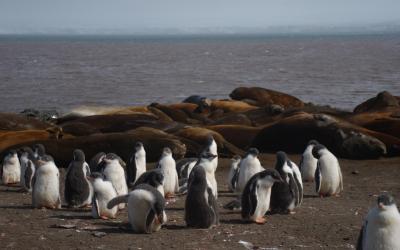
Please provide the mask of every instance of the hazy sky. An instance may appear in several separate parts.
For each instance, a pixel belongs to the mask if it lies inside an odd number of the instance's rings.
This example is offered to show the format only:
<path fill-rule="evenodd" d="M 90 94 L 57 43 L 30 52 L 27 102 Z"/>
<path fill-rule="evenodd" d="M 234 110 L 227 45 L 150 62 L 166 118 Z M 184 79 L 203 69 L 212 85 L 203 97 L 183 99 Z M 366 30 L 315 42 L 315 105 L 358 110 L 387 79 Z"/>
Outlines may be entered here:
<path fill-rule="evenodd" d="M 390 22 L 400 23 L 400 0 L 394 0 L 257 0 L 121 0 L 0 0 L 0 32 L 4 33 L 11 32 L 41 32 L 63 30 L 89 30 L 98 31 L 105 30 L 144 31 L 149 28 L 169 28 L 186 29 L 202 27 L 210 28 L 227 27 L 261 28 L 271 26 L 303 26 L 307 25 L 320 26 L 330 26 L 365 25 Z"/>

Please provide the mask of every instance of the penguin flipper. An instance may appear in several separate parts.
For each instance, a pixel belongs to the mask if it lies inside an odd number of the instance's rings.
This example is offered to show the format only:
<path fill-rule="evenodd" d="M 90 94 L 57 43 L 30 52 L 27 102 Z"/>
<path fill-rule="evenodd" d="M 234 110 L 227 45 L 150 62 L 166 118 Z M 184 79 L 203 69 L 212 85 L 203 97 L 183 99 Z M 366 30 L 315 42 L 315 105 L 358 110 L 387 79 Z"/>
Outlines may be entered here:
<path fill-rule="evenodd" d="M 92 199 L 92 205 L 94 208 L 95 213 L 96 211 L 96 217 L 99 218 L 100 216 L 100 211 L 98 202 L 97 197 L 95 192 Z"/>
<path fill-rule="evenodd" d="M 127 202 L 129 195 L 130 194 L 128 194 L 124 195 L 118 196 L 114 198 L 108 202 L 107 207 L 108 209 L 112 209 L 115 206 L 121 203 L 127 203 Z"/>
<path fill-rule="evenodd" d="M 217 203 L 212 191 L 211 188 L 207 187 L 208 199 L 208 204 L 212 211 L 214 215 L 215 220 L 215 224 L 219 224 L 219 216 L 217 208 Z"/>
<path fill-rule="evenodd" d="M 34 172 L 34 166 L 31 166 L 34 164 L 30 161 L 28 161 L 26 170 L 25 171 L 24 177 L 25 183 L 25 188 L 29 190 L 32 188 L 31 182 Z"/>
<path fill-rule="evenodd" d="M 316 170 L 315 175 L 316 192 L 318 193 L 320 191 L 321 181 L 322 178 L 320 170 L 320 164 L 318 161 Z"/>
<path fill-rule="evenodd" d="M 291 193 L 295 200 L 295 205 L 296 207 L 299 203 L 299 192 L 298 187 L 296 183 L 296 179 L 293 175 L 293 174 L 290 173 L 288 174 L 289 178 L 289 189 Z"/>
<path fill-rule="evenodd" d="M 154 208 L 151 208 L 148 213 L 146 219 L 146 225 L 145 232 L 148 233 L 152 233 L 152 225 L 153 225 L 156 214 L 154 210 L 152 209 Z"/>
<path fill-rule="evenodd" d="M 343 179 L 340 167 L 338 168 L 339 174 L 339 182 L 340 180 L 339 186 L 339 190 L 340 192 L 343 191 Z"/>
<path fill-rule="evenodd" d="M 357 242 L 356 250 L 363 250 L 363 244 L 364 238 L 366 234 L 365 235 L 366 231 L 365 233 L 367 226 L 367 220 L 364 225 L 361 227 Z"/>
<path fill-rule="evenodd" d="M 136 179 L 136 175 L 137 171 L 135 159 L 135 154 L 133 154 L 130 158 L 127 164 L 127 169 L 126 173 L 127 181 L 128 186 L 134 187 L 133 186 Z"/>

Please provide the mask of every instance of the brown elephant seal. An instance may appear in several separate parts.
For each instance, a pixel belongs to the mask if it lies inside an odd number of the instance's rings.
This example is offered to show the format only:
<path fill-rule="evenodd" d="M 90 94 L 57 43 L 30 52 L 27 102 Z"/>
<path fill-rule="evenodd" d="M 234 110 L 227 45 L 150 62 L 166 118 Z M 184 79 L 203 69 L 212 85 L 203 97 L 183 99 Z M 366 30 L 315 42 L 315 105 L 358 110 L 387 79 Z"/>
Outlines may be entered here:
<path fill-rule="evenodd" d="M 280 92 L 272 90 L 259 87 L 240 87 L 235 89 L 231 92 L 230 97 L 235 100 L 242 100 L 250 104 L 257 106 L 263 106 L 275 104 L 279 105 L 285 108 L 290 108 L 303 107 L 304 103 L 296 97 Z"/>
<path fill-rule="evenodd" d="M 137 141 L 142 142 L 146 150 L 146 155 L 147 161 L 158 161 L 164 147 L 168 147 L 171 149 L 175 159 L 180 159 L 186 154 L 186 146 L 175 136 L 167 134 L 157 129 L 145 128 L 138 128 L 138 129 L 122 133 L 97 134 L 58 140 L 50 139 L 15 145 L 11 148 L 18 148 L 22 146 L 30 146 L 39 143 L 43 144 L 46 148 L 46 152 L 54 157 L 57 166 L 62 167 L 67 167 L 70 161 L 71 155 L 74 149 L 78 148 L 84 151 L 88 159 L 90 159 L 98 153 L 101 152 L 106 152 L 118 154 L 125 162 L 130 157 Z"/>
<path fill-rule="evenodd" d="M 244 114 L 240 113 L 229 113 L 209 123 L 211 125 L 236 125 L 250 126 L 252 125 L 252 121 Z"/>
<path fill-rule="evenodd" d="M 197 120 L 193 119 L 184 112 L 183 110 L 172 108 L 167 105 L 165 105 L 157 103 L 151 103 L 150 106 L 158 109 L 164 113 L 168 116 L 173 120 L 177 122 L 188 124 L 200 124 L 203 123 Z"/>
<path fill-rule="evenodd" d="M 252 142 L 257 134 L 261 131 L 262 127 L 255 127 L 243 125 L 213 125 L 209 126 L 204 127 L 218 133 L 222 135 L 226 141 L 227 140 L 230 143 L 243 150 L 246 150 L 251 146 Z"/>
<path fill-rule="evenodd" d="M 383 92 L 378 93 L 376 97 L 371 98 L 355 107 L 354 112 L 355 113 L 367 112 L 376 111 L 395 110 L 399 110 L 400 108 L 400 103 L 398 97 L 394 96 L 388 92 L 387 91 L 383 91 Z"/>
<path fill-rule="evenodd" d="M 224 111 L 225 113 L 234 112 L 243 112 L 259 108 L 257 106 L 251 105 L 245 102 L 236 100 L 212 100 L 211 105 L 211 110 L 215 110 L 220 109 Z"/>
<path fill-rule="evenodd" d="M 300 153 L 304 150 L 309 140 L 315 139 L 324 145 L 336 154 L 342 157 L 358 159 L 365 159 L 376 158 L 382 156 L 389 151 L 388 143 L 391 148 L 397 148 L 397 143 L 393 144 L 389 142 L 387 136 L 349 123 L 332 116 L 324 114 L 318 114 L 298 113 L 294 115 L 273 123 L 263 128 L 256 136 L 252 144 L 255 147 L 264 152 L 275 152 L 281 150 L 294 153 Z"/>
<path fill-rule="evenodd" d="M 49 123 L 41 121 L 35 118 L 26 116 L 25 115 L 10 113 L 0 113 L 0 130 L 16 131 L 25 130 L 43 130 L 49 127 L 52 127 L 53 125 Z"/>
<path fill-rule="evenodd" d="M 187 147 L 188 156 L 193 157 L 197 157 L 203 148 L 207 143 L 211 134 L 216 142 L 218 148 L 218 152 L 221 156 L 225 156 L 230 157 L 236 154 L 240 155 L 244 153 L 243 151 L 227 141 L 226 141 L 222 135 L 214 131 L 205 128 L 195 127 L 187 127 L 181 129 L 174 133 L 175 137 L 176 136 L 182 139 L 180 140 L 185 143 Z"/>
<path fill-rule="evenodd" d="M 383 133 L 400 138 L 400 117 L 393 116 L 393 112 L 368 112 L 358 113 L 353 115 L 347 119 L 350 122 L 371 130 Z"/>

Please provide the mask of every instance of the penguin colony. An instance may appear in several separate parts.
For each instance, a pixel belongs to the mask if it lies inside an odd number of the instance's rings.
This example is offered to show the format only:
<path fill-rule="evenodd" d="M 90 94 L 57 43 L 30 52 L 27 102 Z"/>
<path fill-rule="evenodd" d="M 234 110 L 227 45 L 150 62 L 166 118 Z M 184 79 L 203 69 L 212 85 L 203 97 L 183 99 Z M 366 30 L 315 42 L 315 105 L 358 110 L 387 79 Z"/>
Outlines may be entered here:
<path fill-rule="evenodd" d="M 146 154 L 144 146 L 141 142 L 137 142 L 127 165 L 117 154 L 100 152 L 93 157 L 88 164 L 83 151 L 76 149 L 73 153 L 71 162 L 66 173 L 65 183 L 64 204 L 68 207 L 91 207 L 93 218 L 110 219 L 116 218 L 118 211 L 127 207 L 129 221 L 133 231 L 139 233 L 151 233 L 160 230 L 167 221 L 165 209 L 175 196 L 186 192 L 184 218 L 188 227 L 201 228 L 209 228 L 219 225 L 217 198 L 217 185 L 215 174 L 218 164 L 217 145 L 211 135 L 197 158 L 185 158 L 176 163 L 169 148 L 164 148 L 156 168 L 146 171 Z M 229 190 L 238 194 L 236 203 L 240 204 L 242 220 L 262 224 L 266 223 L 266 213 L 294 213 L 295 208 L 301 205 L 303 196 L 303 181 L 315 181 L 315 192 L 321 197 L 338 196 L 343 190 L 343 179 L 338 159 L 324 146 L 313 140 L 307 145 L 300 162 L 300 168 L 282 151 L 276 153 L 275 169 L 265 169 L 258 157 L 259 153 L 256 148 L 250 148 L 243 157 L 237 156 L 233 158 L 227 180 Z M 19 183 L 23 191 L 32 193 L 32 207 L 56 209 L 61 208 L 62 203 L 59 189 L 60 175 L 53 158 L 47 154 L 43 145 L 37 144 L 32 148 L 26 147 L 8 152 L 4 158 L 0 170 L 2 185 L 13 185 Z M 361 229 L 356 249 L 400 249 L 400 215 L 393 197 L 387 193 L 378 197 L 377 206 L 370 210 Z"/>

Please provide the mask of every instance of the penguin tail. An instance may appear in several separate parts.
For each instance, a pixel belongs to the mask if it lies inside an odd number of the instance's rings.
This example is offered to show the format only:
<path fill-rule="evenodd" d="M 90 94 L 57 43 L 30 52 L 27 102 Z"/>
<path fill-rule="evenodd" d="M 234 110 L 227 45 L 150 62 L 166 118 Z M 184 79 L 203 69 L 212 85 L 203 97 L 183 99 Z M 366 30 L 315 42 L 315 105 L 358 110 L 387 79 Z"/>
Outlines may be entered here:
<path fill-rule="evenodd" d="M 109 209 L 111 209 L 121 203 L 127 203 L 129 195 L 127 194 L 128 195 L 124 195 L 118 196 L 114 198 L 108 202 L 107 207 Z"/>

